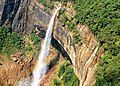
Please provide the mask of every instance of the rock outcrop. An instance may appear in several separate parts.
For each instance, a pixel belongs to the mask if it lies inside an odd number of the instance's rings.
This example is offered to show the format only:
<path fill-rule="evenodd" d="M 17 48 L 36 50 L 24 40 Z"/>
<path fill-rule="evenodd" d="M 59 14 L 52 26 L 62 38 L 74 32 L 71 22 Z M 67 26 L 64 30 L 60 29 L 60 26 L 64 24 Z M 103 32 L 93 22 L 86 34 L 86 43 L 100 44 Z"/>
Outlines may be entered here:
<path fill-rule="evenodd" d="M 34 59 L 33 61 L 33 57 L 29 57 L 25 58 L 24 57 L 22 53 L 16 53 L 16 55 L 14 54 L 9 60 L 8 57 L 5 55 L 0 55 L 0 59 L 1 59 L 2 57 L 2 61 L 0 60 L 0 64 L 1 62 L 0 69 L 0 86 L 14 86 L 12 85 L 17 84 L 18 80 L 23 79 L 26 77 L 32 76 L 31 75 L 32 71 L 34 67 L 35 61 Z"/>
<path fill-rule="evenodd" d="M 77 28 L 77 32 L 78 30 L 80 34 L 83 41 L 82 45 L 78 46 L 80 45 L 74 44 L 73 39 L 73 33 L 72 33 L 69 31 L 65 30 L 65 28 L 56 28 L 56 34 L 54 34 L 55 40 L 56 38 L 59 42 L 67 52 L 72 62 L 74 70 L 76 74 L 80 80 L 80 81 L 82 85 L 79 86 L 84 86 L 94 84 L 95 80 L 94 73 L 96 66 L 96 65 L 100 58 L 103 53 L 103 50 L 99 49 L 99 44 L 97 40 L 88 28 L 87 26 L 83 25 L 78 25 Z"/>
<path fill-rule="evenodd" d="M 4 24 L 12 24 L 12 22 L 18 10 L 21 0 L 2 0 L 1 3 L 1 7 L 5 6 L 4 7 L 4 10 L 2 12 L 1 21 L 1 25 Z"/>
<path fill-rule="evenodd" d="M 77 31 L 80 33 L 82 41 L 82 45 L 75 44 L 73 41 L 73 33 L 68 30 L 62 26 L 60 22 L 56 21 L 56 27 L 54 28 L 53 35 L 54 39 L 56 39 L 61 46 L 67 53 L 67 54 L 71 60 L 73 67 L 73 68 L 81 83 L 80 86 L 90 85 L 94 84 L 95 81 L 94 72 L 96 68 L 96 65 L 100 58 L 103 53 L 103 50 L 100 49 L 99 46 L 98 40 L 95 37 L 91 32 L 87 26 L 83 25 L 78 25 L 77 27 Z M 41 37 L 44 37 L 45 33 L 46 30 L 50 20 L 52 12 L 51 13 L 44 10 L 44 6 L 43 8 L 36 0 L 10 0 L 14 2 L 12 7 L 10 11 L 6 7 L 3 11 L 1 20 L 1 24 L 9 24 L 9 21 L 12 25 L 13 32 L 14 31 L 15 31 L 19 33 L 23 36 L 26 34 L 37 31 Z M 13 15 L 12 16 L 12 20 L 11 17 L 7 18 L 8 15 L 9 14 Z M 8 10 L 8 14 L 7 15 L 3 14 Z M 12 6 L 7 4 L 3 6 Z M 0 7 L 0 12 L 2 12 L 2 10 Z M 7 0 L 6 2 L 6 4 L 8 0 Z M 3 17 L 4 16 L 6 17 Z"/>
<path fill-rule="evenodd" d="M 22 35 L 25 35 L 26 33 L 30 33 L 34 30 L 37 25 L 42 29 L 45 28 L 43 29 L 47 28 L 48 22 L 49 24 L 50 16 L 51 14 L 48 12 L 44 12 L 44 8 L 43 10 L 39 5 L 39 3 L 35 0 L 5 0 L 7 1 L 2 1 L 1 0 L 0 5 L 2 8 L 0 10 L 0 14 L 2 15 L 1 17 L 1 21 L 0 25 L 4 25 L 2 24 L 8 25 L 12 25 L 13 32 L 14 31 L 18 32 Z"/>
<path fill-rule="evenodd" d="M 4 7 L 4 0 L 1 0 L 0 3 L 0 21 L 1 19 L 2 14 Z"/>

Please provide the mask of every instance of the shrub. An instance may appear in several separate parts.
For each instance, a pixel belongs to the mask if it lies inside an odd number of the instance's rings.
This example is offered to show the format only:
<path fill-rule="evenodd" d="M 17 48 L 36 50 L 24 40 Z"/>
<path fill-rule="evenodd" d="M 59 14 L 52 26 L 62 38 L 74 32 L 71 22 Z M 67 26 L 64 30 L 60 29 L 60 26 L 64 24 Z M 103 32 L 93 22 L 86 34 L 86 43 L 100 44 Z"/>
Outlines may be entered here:
<path fill-rule="evenodd" d="M 58 72 L 59 79 L 64 73 L 65 71 L 65 65 L 63 63 L 60 67 L 59 71 Z"/>
<path fill-rule="evenodd" d="M 55 79 L 54 79 L 53 83 L 54 81 L 53 85 L 56 86 L 61 86 L 61 84 L 59 80 Z"/>
<path fill-rule="evenodd" d="M 73 36 L 73 40 L 75 44 L 76 43 L 77 44 L 81 42 L 80 34 L 76 34 Z"/>
<path fill-rule="evenodd" d="M 0 27 L 0 42 L 1 40 L 0 49 L 0 53 L 2 53 L 2 51 L 6 53 L 8 55 L 10 55 L 15 52 L 16 49 L 21 49 L 22 43 L 23 40 L 21 38 L 19 34 L 14 32 L 10 32 L 10 27 L 6 26 L 7 27 Z M 3 50 L 3 48 L 4 48 L 4 49 Z"/>
<path fill-rule="evenodd" d="M 31 51 L 32 49 L 31 45 L 29 45 L 26 47 L 26 51 Z"/>
<path fill-rule="evenodd" d="M 50 0 L 39 0 L 39 2 L 43 4 L 46 8 L 47 9 L 53 9 L 54 7 L 54 3 Z"/>
<path fill-rule="evenodd" d="M 38 44 L 41 40 L 42 39 L 33 33 L 31 34 L 30 35 L 31 40 L 34 42 L 34 45 Z"/>
<path fill-rule="evenodd" d="M 60 70 L 58 72 L 58 77 L 59 77 L 61 82 L 64 82 L 61 84 L 64 84 L 66 86 L 78 86 L 79 85 L 79 81 L 72 68 L 69 61 L 64 62 L 60 67 Z"/>

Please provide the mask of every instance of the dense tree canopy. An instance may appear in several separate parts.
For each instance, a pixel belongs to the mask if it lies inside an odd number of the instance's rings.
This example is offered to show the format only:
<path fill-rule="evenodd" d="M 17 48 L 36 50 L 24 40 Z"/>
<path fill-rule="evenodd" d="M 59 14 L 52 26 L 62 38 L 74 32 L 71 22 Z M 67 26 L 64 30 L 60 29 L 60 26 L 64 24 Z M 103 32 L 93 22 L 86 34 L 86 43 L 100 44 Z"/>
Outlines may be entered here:
<path fill-rule="evenodd" d="M 95 76 L 96 76 L 96 81 L 95 86 L 120 86 L 120 0 L 69 0 L 70 1 L 72 2 L 74 10 L 75 10 L 75 15 L 73 16 L 73 20 L 75 20 L 75 22 L 71 22 L 71 18 L 70 20 L 65 13 L 65 9 L 63 9 L 59 12 L 62 16 L 60 20 L 66 28 L 72 32 L 77 33 L 73 36 L 74 42 L 74 43 L 79 44 L 81 40 L 80 35 L 76 30 L 76 26 L 81 23 L 82 24 L 88 25 L 90 29 L 93 33 L 98 39 L 100 44 L 100 47 L 104 48 L 105 52 L 105 54 L 101 59 L 101 60 L 98 65 Z M 23 41 L 18 33 L 12 32 L 11 31 L 10 27 L 6 27 L 0 27 L 0 53 L 4 52 L 8 55 L 9 55 L 15 52 L 16 49 L 20 49 L 23 47 L 21 47 L 25 41 Z M 75 75 L 73 71 L 68 61 L 68 63 L 64 63 L 60 68 L 58 72 L 58 77 L 61 81 L 59 82 L 56 78 L 54 81 L 54 85 L 59 86 L 61 86 L 61 83 L 65 85 L 66 86 L 76 86 L 79 84 L 79 80 L 78 79 Z M 39 0 L 39 2 L 46 6 L 46 9 L 50 9 L 49 10 L 54 8 L 54 3 L 50 0 Z M 34 34 L 32 34 L 31 33 L 30 38 L 35 46 L 36 45 L 40 42 L 41 39 Z M 27 51 L 31 51 L 34 47 L 29 43 L 27 46 L 25 50 Z M 68 0 L 61 0 L 60 0 L 65 6 Z"/>
<path fill-rule="evenodd" d="M 105 50 L 105 54 L 102 58 L 99 64 L 98 68 L 96 72 L 96 86 L 116 86 L 120 85 L 120 0 L 74 0 L 73 2 L 74 8 L 76 12 L 75 16 L 73 17 L 77 20 L 76 24 L 80 23 L 85 24 L 87 24 L 90 28 L 91 30 L 99 40 L 101 47 L 103 47 Z"/>
<path fill-rule="evenodd" d="M 55 78 L 53 82 L 53 86 L 78 86 L 79 84 L 79 80 L 75 74 L 71 66 L 69 61 L 65 61 L 60 67 L 59 72 L 58 70 L 57 78 Z"/>
<path fill-rule="evenodd" d="M 75 23 L 71 22 L 68 21 L 70 21 L 69 18 L 67 18 L 65 13 L 62 11 L 63 15 L 62 17 L 62 21 L 64 25 L 64 26 L 68 26 L 69 30 L 74 32 L 76 27 L 69 27 L 74 25 L 75 26 L 78 24 L 83 24 L 88 25 L 90 29 L 93 33 L 98 39 L 100 44 L 100 47 L 103 47 L 105 51 L 105 55 L 102 57 L 100 62 L 99 63 L 96 73 L 96 82 L 95 86 L 119 86 L 120 84 L 120 0 L 68 0 L 71 1 L 73 3 L 74 11 L 75 9 L 75 14 L 73 17 L 75 21 Z M 79 40 L 80 37 L 79 34 L 73 37 L 75 41 L 73 42 L 78 43 L 80 43 L 76 41 Z M 62 3 L 66 3 L 68 1 L 64 0 L 61 0 Z"/>
<path fill-rule="evenodd" d="M 0 27 L 0 53 L 4 52 L 5 53 L 8 55 L 9 55 L 15 52 L 16 49 L 20 49 L 22 45 L 22 43 L 23 41 L 18 33 L 12 32 L 11 31 L 10 27 L 6 26 L 7 27 L 2 26 L 4 27 Z"/>

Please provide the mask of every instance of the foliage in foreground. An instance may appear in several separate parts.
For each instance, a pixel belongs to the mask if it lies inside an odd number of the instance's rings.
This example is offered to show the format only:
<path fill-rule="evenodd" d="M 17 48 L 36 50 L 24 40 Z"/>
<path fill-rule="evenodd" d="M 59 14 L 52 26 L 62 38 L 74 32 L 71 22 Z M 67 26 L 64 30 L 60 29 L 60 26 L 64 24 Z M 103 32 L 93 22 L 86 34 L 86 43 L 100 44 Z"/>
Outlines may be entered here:
<path fill-rule="evenodd" d="M 6 26 L 2 26 L 4 27 L 0 27 L 0 54 L 4 53 L 7 54 L 8 58 L 11 54 L 13 54 L 19 51 L 23 51 L 21 52 L 24 53 L 32 51 L 35 53 L 39 51 L 40 50 L 40 46 L 41 38 L 35 35 L 34 33 L 27 35 L 28 39 L 27 40 L 22 38 L 21 37 L 19 33 L 13 32 L 12 32 L 10 27 Z"/>
<path fill-rule="evenodd" d="M 110 59 L 109 56 L 110 58 L 109 54 L 105 54 L 107 55 L 103 56 L 100 62 L 97 70 L 96 71 L 96 76 L 97 80 L 96 81 L 95 86 L 120 86 L 120 54 L 117 55 L 119 56 L 112 56 Z"/>
<path fill-rule="evenodd" d="M 78 86 L 79 85 L 79 81 L 72 68 L 70 65 L 70 63 L 71 62 L 67 61 L 65 62 L 61 65 L 57 75 L 57 78 L 54 79 L 53 84 L 55 86 L 62 86 L 60 85 L 69 86 Z"/>
<path fill-rule="evenodd" d="M 20 36 L 20 35 L 14 32 L 12 32 L 10 31 L 10 27 L 6 26 L 7 27 L 0 27 L 0 53 L 4 52 L 5 53 L 8 55 L 10 55 L 16 51 L 16 49 L 19 50 L 21 49 L 23 42 L 23 41 Z"/>

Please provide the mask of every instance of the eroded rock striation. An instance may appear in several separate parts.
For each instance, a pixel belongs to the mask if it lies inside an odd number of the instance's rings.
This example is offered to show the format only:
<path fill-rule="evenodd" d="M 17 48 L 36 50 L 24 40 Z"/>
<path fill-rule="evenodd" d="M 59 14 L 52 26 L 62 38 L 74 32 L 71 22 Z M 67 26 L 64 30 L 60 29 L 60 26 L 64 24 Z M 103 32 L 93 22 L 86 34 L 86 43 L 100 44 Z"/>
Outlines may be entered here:
<path fill-rule="evenodd" d="M 86 25 L 83 25 L 79 24 L 76 29 L 80 34 L 82 40 L 82 44 L 80 45 L 74 43 L 73 38 L 73 33 L 68 30 L 64 27 L 63 28 L 61 24 L 58 19 L 56 22 L 54 29 L 53 34 L 54 39 L 57 40 L 57 41 L 66 52 L 70 59 L 73 66 L 73 68 L 81 83 L 80 86 L 90 85 L 94 84 L 95 80 L 94 74 L 96 67 L 96 65 L 100 58 L 103 53 L 103 50 L 100 49 L 98 41 Z M 0 11 L 1 21 L 1 25 L 6 24 L 12 24 L 12 28 L 14 32 L 15 31 L 19 33 L 23 36 L 26 34 L 33 32 L 35 32 L 40 36 L 44 38 L 45 32 L 49 23 L 49 21 L 51 17 L 52 12 L 48 12 L 44 10 L 44 6 L 43 8 L 36 0 L 8 0 L 4 1 L 4 0 L 0 2 Z M 1 3 L 3 4 L 4 2 L 4 8 L 3 10 L 3 5 L 1 5 Z"/>
<path fill-rule="evenodd" d="M 97 40 L 91 32 L 87 26 L 83 25 L 78 25 L 77 28 L 77 32 L 78 30 L 80 34 L 82 39 L 83 40 L 81 45 L 75 44 L 73 41 L 73 32 L 72 34 L 69 30 L 68 32 L 65 28 L 56 28 L 55 31 L 56 34 L 54 34 L 55 39 L 58 40 L 58 41 L 63 47 L 68 54 L 72 62 L 73 67 L 75 72 L 79 79 L 81 84 L 80 86 L 93 85 L 95 81 L 94 73 L 96 68 L 96 65 L 100 58 L 103 53 L 103 50 L 99 48 L 99 44 Z"/>

